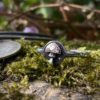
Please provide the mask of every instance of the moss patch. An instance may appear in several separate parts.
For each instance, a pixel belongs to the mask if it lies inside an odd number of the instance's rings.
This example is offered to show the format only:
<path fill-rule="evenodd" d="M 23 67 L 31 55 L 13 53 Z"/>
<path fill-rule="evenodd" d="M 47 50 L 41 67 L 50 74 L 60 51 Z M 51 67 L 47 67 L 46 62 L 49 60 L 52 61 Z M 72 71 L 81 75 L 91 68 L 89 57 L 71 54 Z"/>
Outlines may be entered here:
<path fill-rule="evenodd" d="M 46 44 L 46 42 L 38 41 L 29 41 L 21 40 L 17 42 L 20 42 L 22 44 L 22 48 L 20 52 L 17 55 L 17 56 L 12 59 L 9 59 L 9 61 L 7 61 L 5 66 L 6 66 L 2 72 L 1 70 L 1 78 L 2 73 L 5 73 L 6 76 L 12 80 L 19 81 L 21 81 L 24 85 L 26 81 L 41 80 L 43 80 L 51 83 L 56 86 L 65 86 L 69 88 L 72 88 L 83 87 L 86 93 L 91 93 L 95 91 L 99 90 L 100 84 L 100 44 L 95 43 L 97 42 L 90 43 L 92 42 L 76 41 L 67 41 L 61 40 L 61 41 L 64 45 L 65 48 L 69 50 L 72 49 L 79 49 L 83 51 L 87 51 L 86 50 L 90 52 L 90 54 L 87 58 L 75 57 L 70 57 L 65 59 L 60 66 L 53 67 L 53 66 L 48 63 L 47 59 L 46 59 L 40 54 L 36 52 L 37 48 L 41 47 Z M 27 76 L 28 79 L 24 81 L 22 81 Z"/>

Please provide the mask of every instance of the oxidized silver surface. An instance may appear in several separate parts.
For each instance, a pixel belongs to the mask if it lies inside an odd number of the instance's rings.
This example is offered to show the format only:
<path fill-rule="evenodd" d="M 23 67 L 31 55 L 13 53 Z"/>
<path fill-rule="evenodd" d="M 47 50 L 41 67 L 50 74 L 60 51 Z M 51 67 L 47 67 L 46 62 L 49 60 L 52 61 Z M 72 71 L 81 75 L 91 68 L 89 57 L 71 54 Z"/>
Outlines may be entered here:
<path fill-rule="evenodd" d="M 20 44 L 14 41 L 8 40 L 0 40 L 0 59 L 3 59 L 8 57 L 16 53 L 20 50 L 21 46 Z"/>
<path fill-rule="evenodd" d="M 51 52 L 57 54 L 61 54 L 61 48 L 55 43 L 50 43 L 50 44 L 46 46 L 45 51 L 46 52 Z"/>
<path fill-rule="evenodd" d="M 53 40 L 55 41 L 50 41 L 43 47 L 37 50 L 39 52 L 43 54 L 49 61 L 51 63 L 55 66 L 60 64 L 63 60 L 65 57 L 75 57 L 79 56 L 82 57 L 86 57 L 88 53 L 89 52 L 84 52 L 77 50 L 71 50 L 69 51 L 65 50 L 64 46 L 58 41 L 57 41 Z"/>

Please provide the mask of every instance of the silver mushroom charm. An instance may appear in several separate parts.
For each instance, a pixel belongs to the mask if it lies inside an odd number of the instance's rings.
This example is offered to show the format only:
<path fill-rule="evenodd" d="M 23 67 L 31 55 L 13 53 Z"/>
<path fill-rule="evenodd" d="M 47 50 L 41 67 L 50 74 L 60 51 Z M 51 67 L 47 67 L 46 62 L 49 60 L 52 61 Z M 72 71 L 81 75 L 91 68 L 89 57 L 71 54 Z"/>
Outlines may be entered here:
<path fill-rule="evenodd" d="M 45 56 L 49 61 L 49 62 L 53 64 L 53 66 L 57 66 L 58 65 L 62 62 L 65 57 L 74 57 L 78 56 L 85 57 L 87 54 L 87 52 L 83 52 L 76 50 L 66 51 L 62 44 L 58 41 L 54 41 L 56 40 L 52 41 L 49 41 L 44 47 L 37 50 L 37 51 Z"/>

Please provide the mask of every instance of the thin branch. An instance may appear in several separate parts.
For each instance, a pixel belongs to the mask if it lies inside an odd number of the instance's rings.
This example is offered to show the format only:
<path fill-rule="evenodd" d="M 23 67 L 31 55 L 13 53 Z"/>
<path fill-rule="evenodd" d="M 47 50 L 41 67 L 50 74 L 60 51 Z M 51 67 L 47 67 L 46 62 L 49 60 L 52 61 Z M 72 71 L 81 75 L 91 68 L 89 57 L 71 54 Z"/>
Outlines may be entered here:
<path fill-rule="evenodd" d="M 66 24 L 68 24 L 68 23 L 62 20 L 56 20 L 44 18 L 38 17 L 40 16 L 31 15 L 25 14 L 27 15 L 21 14 L 18 15 L 24 15 L 22 16 L 17 16 L 15 13 L 11 14 L 13 13 L 8 14 L 10 13 L 1 13 L 0 11 L 0 15 L 5 16 L 9 16 L 9 17 L 13 16 L 14 17 L 15 15 L 15 19 L 20 17 L 23 18 L 24 18 L 28 20 L 29 22 L 33 23 L 33 22 L 35 19 L 35 21 L 41 20 L 42 21 L 47 20 L 48 21 L 47 24 L 48 26 L 52 27 L 56 26 L 54 27 L 60 27 L 58 26 L 63 27 L 67 27 Z M 80 23 L 78 24 L 72 24 L 73 28 L 74 27 L 85 29 L 89 29 L 90 30 L 94 28 L 92 27 L 87 24 L 83 25 Z M 99 25 L 95 27 L 97 28 L 95 29 L 100 30 L 100 26 Z M 29 19 L 30 16 L 34 19 L 34 20 L 33 21 L 30 17 Z M 51 22 L 52 20 L 52 24 Z M 23 16 L 24 16 L 25 17 L 23 17 Z M 13 20 L 14 20 L 14 19 L 13 18 Z"/>
<path fill-rule="evenodd" d="M 19 14 L 19 12 L 11 13 L 0 12 L 0 15 L 5 16 L 12 16 L 13 18 L 12 17 L 11 21 L 15 19 L 20 17 L 23 18 L 23 17 L 29 21 L 29 22 L 34 24 L 40 29 L 43 31 L 45 30 L 43 26 L 42 28 L 40 25 L 40 22 L 39 24 L 37 23 L 39 19 L 40 20 L 48 20 L 47 24 L 48 23 L 49 23 L 50 20 L 52 20 L 52 21 L 54 25 L 52 26 L 54 26 L 57 21 L 51 19 L 48 19 L 37 17 L 33 15 L 31 16 L 35 19 L 33 20 L 29 17 L 30 16 L 26 14 L 29 12 L 35 10 L 39 8 L 46 7 L 52 7 L 56 8 L 56 7 L 60 8 L 61 7 L 65 10 L 66 10 L 65 7 L 69 7 L 70 8 L 71 7 L 77 9 L 81 9 L 81 10 L 85 9 L 91 11 L 93 10 L 90 10 L 90 9 L 83 6 L 81 6 L 74 4 L 63 4 L 65 5 L 57 4 L 46 4 L 44 5 L 40 5 L 33 7 L 28 10 L 24 12 L 20 12 Z M 71 24 L 71 27 L 77 27 L 88 29 L 92 29 L 94 28 L 88 25 L 86 26 L 88 27 L 81 26 L 83 27 L 80 27 L 81 24 L 77 26 L 78 25 L 75 25 Z M 62 26 L 66 26 L 67 23 L 68 25 L 68 23 L 62 20 L 59 20 L 58 23 L 58 27 L 60 23 L 60 27 L 61 25 L 62 23 Z M 63 17 L 66 21 L 67 19 L 65 15 L 66 14 L 62 12 Z M 100 10 L 93 9 L 95 10 L 92 11 L 99 13 L 100 13 Z M 99 28 L 96 26 L 97 29 L 100 29 L 100 28 Z"/>
<path fill-rule="evenodd" d="M 35 10 L 39 8 L 45 8 L 43 7 L 48 8 L 53 8 L 60 7 L 62 5 L 60 4 L 41 4 L 43 5 L 38 5 L 30 8 L 25 12 L 27 12 Z"/>
<path fill-rule="evenodd" d="M 57 4 L 46 4 L 42 5 L 44 4 L 40 5 L 39 5 L 32 7 L 25 12 L 27 12 L 35 10 L 41 8 L 54 8 L 59 7 L 63 4 L 59 4 L 55 3 Z M 77 9 L 79 9 L 84 10 L 84 9 L 88 11 L 93 11 L 100 14 L 100 10 L 94 9 L 89 9 L 88 7 L 84 6 L 82 6 L 74 4 L 65 4 L 63 5 L 65 9 L 66 6 L 71 7 Z"/>
<path fill-rule="evenodd" d="M 65 10 L 64 11 L 63 7 L 59 7 L 61 13 L 65 22 L 69 21 L 68 20 L 68 18 L 67 18 Z"/>
<path fill-rule="evenodd" d="M 100 14 L 100 10 L 94 9 L 89 9 L 88 7 L 84 6 L 82 6 L 74 4 L 68 4 L 69 6 L 74 8 L 84 10 L 84 9 L 88 11 L 93 11 Z M 65 4 L 65 6 L 66 6 L 66 5 Z"/>
<path fill-rule="evenodd" d="M 5 12 L 0 12 L 0 16 L 8 16 L 6 17 L 10 16 L 9 17 L 15 16 L 15 13 L 11 13 Z"/>

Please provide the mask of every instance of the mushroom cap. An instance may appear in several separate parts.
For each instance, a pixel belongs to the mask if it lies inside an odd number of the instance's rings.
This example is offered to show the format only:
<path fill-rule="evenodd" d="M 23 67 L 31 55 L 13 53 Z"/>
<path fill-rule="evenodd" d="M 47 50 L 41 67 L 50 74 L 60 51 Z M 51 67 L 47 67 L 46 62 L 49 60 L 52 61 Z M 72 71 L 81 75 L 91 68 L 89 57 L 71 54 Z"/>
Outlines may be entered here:
<path fill-rule="evenodd" d="M 61 54 L 61 49 L 57 43 L 52 43 L 48 44 L 45 48 L 45 52 L 47 53 L 52 52 L 50 53 Z"/>

